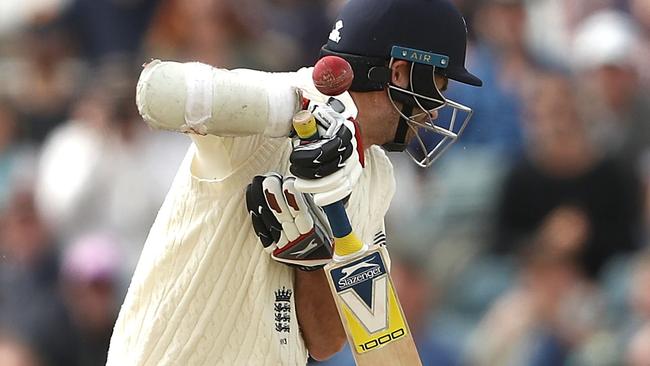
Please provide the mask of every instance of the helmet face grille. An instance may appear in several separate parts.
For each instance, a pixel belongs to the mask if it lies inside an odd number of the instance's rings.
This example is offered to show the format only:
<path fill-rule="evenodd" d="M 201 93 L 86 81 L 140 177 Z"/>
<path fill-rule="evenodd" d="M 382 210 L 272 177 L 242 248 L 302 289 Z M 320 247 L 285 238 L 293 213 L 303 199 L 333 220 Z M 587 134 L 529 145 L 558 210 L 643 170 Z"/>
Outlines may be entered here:
<path fill-rule="evenodd" d="M 407 152 L 415 163 L 422 167 L 429 167 L 439 157 L 459 138 L 472 116 L 472 109 L 459 103 L 445 98 L 435 84 L 435 77 L 436 67 L 411 63 L 410 82 L 408 89 L 401 88 L 392 84 L 388 86 L 388 96 L 393 106 L 408 125 L 411 134 L 415 138 L 405 147 Z M 398 106 L 397 102 L 411 105 L 414 109 L 413 115 L 406 116 Z M 418 66 L 429 69 L 427 78 L 414 78 Z M 426 95 L 418 92 L 419 89 L 424 90 L 431 90 Z M 432 118 L 432 111 L 438 113 L 438 119 Z M 391 59 L 390 65 L 391 67 L 395 59 Z M 422 86 L 417 88 L 418 83 Z"/>
<path fill-rule="evenodd" d="M 439 115 L 438 119 L 420 123 L 409 121 L 409 126 L 415 135 L 414 138 L 408 146 L 406 150 L 409 155 L 415 163 L 421 167 L 429 167 L 454 143 L 458 140 L 473 114 L 472 109 L 449 100 L 446 105 L 439 109 Z"/>

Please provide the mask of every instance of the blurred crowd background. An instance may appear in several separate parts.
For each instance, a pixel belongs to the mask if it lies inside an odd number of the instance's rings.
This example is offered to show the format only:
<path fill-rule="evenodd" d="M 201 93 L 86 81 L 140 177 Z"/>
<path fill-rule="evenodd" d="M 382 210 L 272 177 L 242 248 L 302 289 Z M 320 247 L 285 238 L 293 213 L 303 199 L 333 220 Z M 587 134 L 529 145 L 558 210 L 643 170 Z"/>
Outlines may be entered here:
<path fill-rule="evenodd" d="M 447 96 L 474 109 L 474 115 L 463 137 L 430 170 L 419 169 L 403 155 L 393 155 L 398 187 L 387 221 L 394 278 L 425 365 L 650 365 L 650 181 L 650 0 L 454 0 L 464 13 L 470 32 L 468 67 L 485 81 L 482 89 L 451 83 Z M 190 140 L 184 135 L 148 130 L 135 109 L 134 90 L 141 65 L 152 58 L 182 61 L 201 61 L 220 67 L 286 71 L 313 64 L 342 0 L 1 0 L 0 5 L 0 366 L 103 366 L 112 328 L 145 237 Z M 322 365 L 353 365 L 348 349 Z"/>

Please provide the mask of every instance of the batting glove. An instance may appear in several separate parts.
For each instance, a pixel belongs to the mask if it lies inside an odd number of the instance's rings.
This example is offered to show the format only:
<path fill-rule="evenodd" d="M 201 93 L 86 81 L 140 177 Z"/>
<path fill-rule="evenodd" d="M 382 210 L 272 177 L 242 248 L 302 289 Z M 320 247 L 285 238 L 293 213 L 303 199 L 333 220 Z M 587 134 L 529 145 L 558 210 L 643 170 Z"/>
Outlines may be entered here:
<path fill-rule="evenodd" d="M 332 234 L 322 209 L 314 204 L 311 195 L 296 191 L 294 185 L 295 177 L 283 177 L 276 173 L 271 172 L 261 176 L 255 176 L 252 182 L 247 186 L 246 195 L 247 208 L 251 216 L 253 227 L 265 250 L 270 253 L 274 260 L 308 271 L 320 268 L 331 261 L 333 251 L 332 244 Z"/>
<path fill-rule="evenodd" d="M 319 206 L 324 206 L 336 202 L 349 196 L 362 173 L 363 165 L 363 151 L 358 127 L 353 119 L 344 117 L 339 111 L 335 110 L 336 105 L 331 103 L 339 101 L 330 99 L 330 103 L 323 105 L 314 105 L 309 108 L 316 120 L 319 127 L 319 138 L 309 141 L 303 141 L 295 146 L 290 157 L 290 172 L 296 176 L 295 187 L 300 192 L 313 194 L 314 202 Z"/>

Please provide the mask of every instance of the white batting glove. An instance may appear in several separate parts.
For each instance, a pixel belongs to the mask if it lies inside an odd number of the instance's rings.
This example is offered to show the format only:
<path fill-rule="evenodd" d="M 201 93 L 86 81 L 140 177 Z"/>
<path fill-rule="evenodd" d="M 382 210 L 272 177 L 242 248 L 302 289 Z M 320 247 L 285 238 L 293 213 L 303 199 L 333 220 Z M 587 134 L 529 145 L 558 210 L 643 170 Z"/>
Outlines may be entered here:
<path fill-rule="evenodd" d="M 321 208 L 315 205 L 310 195 L 296 191 L 294 185 L 295 177 L 283 177 L 276 173 L 271 172 L 261 176 L 256 176 L 246 189 L 246 204 L 251 217 L 254 229 L 266 251 L 270 253 L 274 260 L 306 270 L 313 270 L 321 267 L 331 261 L 333 251 L 332 244 L 332 235 L 326 218 Z"/>
<path fill-rule="evenodd" d="M 319 206 L 325 206 L 345 198 L 351 193 L 361 175 L 363 167 L 363 153 L 359 131 L 354 121 L 345 117 L 329 104 L 309 106 L 318 124 L 320 137 L 309 141 L 303 141 L 294 148 L 290 158 L 291 163 L 290 170 L 297 178 L 295 182 L 295 189 L 301 192 L 313 194 L 315 203 Z"/>

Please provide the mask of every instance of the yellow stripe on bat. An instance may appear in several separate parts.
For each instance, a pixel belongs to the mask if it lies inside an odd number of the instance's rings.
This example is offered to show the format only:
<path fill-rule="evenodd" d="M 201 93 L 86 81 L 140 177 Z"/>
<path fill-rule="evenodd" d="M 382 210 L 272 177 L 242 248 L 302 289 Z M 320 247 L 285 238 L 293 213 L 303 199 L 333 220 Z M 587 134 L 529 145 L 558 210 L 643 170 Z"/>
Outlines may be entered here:
<path fill-rule="evenodd" d="M 352 232 L 347 235 L 341 238 L 334 238 L 334 248 L 336 255 L 341 256 L 341 257 L 350 255 L 355 253 L 362 249 L 363 245 L 362 241 L 358 238 L 354 232 Z"/>

